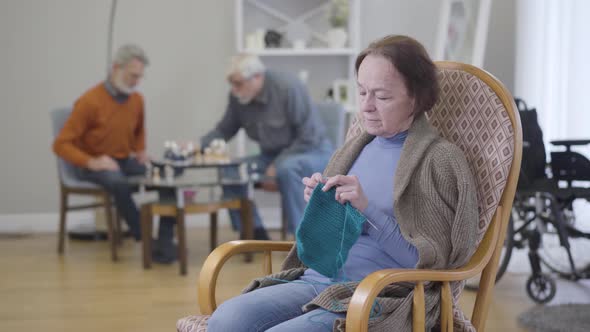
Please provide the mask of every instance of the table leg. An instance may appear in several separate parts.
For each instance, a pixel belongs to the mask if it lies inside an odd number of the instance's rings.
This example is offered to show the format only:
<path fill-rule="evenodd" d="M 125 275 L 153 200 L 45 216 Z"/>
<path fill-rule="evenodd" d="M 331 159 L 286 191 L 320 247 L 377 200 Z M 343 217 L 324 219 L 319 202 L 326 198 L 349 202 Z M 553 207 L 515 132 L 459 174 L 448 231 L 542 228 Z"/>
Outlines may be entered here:
<path fill-rule="evenodd" d="M 114 228 L 113 216 L 111 212 L 111 199 L 108 193 L 105 192 L 103 195 L 103 200 L 104 198 L 106 209 L 105 207 L 107 223 L 108 239 L 110 244 L 111 252 L 111 257 L 112 261 L 118 261 L 117 248 L 117 239 L 116 232 Z"/>
<path fill-rule="evenodd" d="M 178 253 L 180 265 L 180 274 L 184 276 L 187 274 L 187 253 L 186 242 L 185 221 L 185 217 L 184 208 L 177 208 L 176 220 L 177 224 L 178 240 L 179 241 L 178 246 Z"/>
<path fill-rule="evenodd" d="M 254 221 L 252 217 L 252 202 L 247 198 L 242 198 L 240 206 L 241 218 L 241 239 L 246 240 L 252 240 L 254 237 Z M 245 253 L 244 256 L 244 262 L 252 262 L 252 253 Z"/>
<path fill-rule="evenodd" d="M 212 252 L 217 246 L 217 242 L 218 234 L 217 236 L 218 219 L 218 215 L 217 211 L 210 213 L 210 251 Z"/>
<path fill-rule="evenodd" d="M 141 208 L 140 216 L 141 226 L 143 254 L 143 266 L 145 270 L 151 268 L 152 250 L 152 231 L 153 225 L 152 204 L 144 204 Z"/>

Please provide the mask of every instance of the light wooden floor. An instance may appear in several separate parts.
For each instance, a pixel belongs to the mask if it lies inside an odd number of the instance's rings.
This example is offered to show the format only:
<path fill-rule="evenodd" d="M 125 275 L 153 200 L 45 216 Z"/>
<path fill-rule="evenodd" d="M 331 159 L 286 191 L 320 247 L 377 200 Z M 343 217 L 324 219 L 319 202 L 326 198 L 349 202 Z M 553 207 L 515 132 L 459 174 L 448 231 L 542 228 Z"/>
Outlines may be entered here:
<path fill-rule="evenodd" d="M 69 242 L 63 257 L 56 254 L 56 236 L 50 234 L 29 236 L 18 238 L 0 238 L 0 331 L 89 331 L 175 331 L 175 320 L 183 316 L 198 312 L 196 286 L 199 268 L 207 254 L 207 229 L 191 228 L 188 233 L 189 243 L 189 274 L 185 278 L 178 275 L 178 264 L 165 266 L 156 265 L 150 270 L 143 270 L 140 261 L 141 253 L 139 244 L 126 240 L 121 250 L 121 259 L 117 264 L 110 261 L 106 242 Z M 524 287 L 526 275 L 509 275 L 498 284 L 487 324 L 488 331 L 524 331 L 517 327 L 516 316 L 534 304 L 526 297 Z M 227 269 L 222 273 L 219 285 L 219 301 L 239 292 L 249 278 L 260 275 L 260 265 L 243 263 L 240 257 L 228 262 Z M 465 291 L 461 303 L 463 308 L 470 308 L 473 302 L 473 295 Z M 220 241 L 233 240 L 235 235 L 225 228 L 220 231 Z M 284 256 L 280 254 L 276 258 L 276 267 Z"/>

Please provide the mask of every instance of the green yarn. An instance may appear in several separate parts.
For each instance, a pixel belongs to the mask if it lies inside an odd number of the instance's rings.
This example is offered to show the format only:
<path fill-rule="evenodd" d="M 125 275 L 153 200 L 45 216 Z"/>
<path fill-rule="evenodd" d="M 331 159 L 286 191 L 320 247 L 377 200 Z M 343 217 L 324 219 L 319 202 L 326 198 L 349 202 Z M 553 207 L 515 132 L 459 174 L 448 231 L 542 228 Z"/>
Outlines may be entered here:
<path fill-rule="evenodd" d="M 296 231 L 296 241 L 298 256 L 301 261 L 310 268 L 329 278 L 335 278 L 348 257 L 348 252 L 361 234 L 363 224 L 366 219 L 357 209 L 351 206 L 348 202 L 344 205 L 335 200 L 335 187 L 325 192 L 322 190 L 323 185 L 319 183 L 314 190 L 304 212 L 303 218 Z"/>

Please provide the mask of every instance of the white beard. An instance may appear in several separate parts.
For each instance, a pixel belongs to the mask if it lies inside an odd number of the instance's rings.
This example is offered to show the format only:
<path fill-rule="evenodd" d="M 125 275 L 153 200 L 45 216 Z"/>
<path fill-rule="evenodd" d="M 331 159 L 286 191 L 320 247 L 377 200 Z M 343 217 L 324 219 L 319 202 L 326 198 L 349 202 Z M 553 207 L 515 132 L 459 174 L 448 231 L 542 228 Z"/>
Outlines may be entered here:
<path fill-rule="evenodd" d="M 130 95 L 135 92 L 136 89 L 133 87 L 129 87 L 118 79 L 119 78 L 115 77 L 113 79 L 113 83 L 114 87 L 122 93 L 129 95 Z"/>
<path fill-rule="evenodd" d="M 239 104 L 244 105 L 249 104 L 252 100 L 252 98 L 249 98 L 245 97 L 235 94 L 232 95 L 237 99 L 237 100 Z"/>
<path fill-rule="evenodd" d="M 237 97 L 238 102 L 242 105 L 250 104 L 251 100 L 250 98 L 245 98 Z"/>

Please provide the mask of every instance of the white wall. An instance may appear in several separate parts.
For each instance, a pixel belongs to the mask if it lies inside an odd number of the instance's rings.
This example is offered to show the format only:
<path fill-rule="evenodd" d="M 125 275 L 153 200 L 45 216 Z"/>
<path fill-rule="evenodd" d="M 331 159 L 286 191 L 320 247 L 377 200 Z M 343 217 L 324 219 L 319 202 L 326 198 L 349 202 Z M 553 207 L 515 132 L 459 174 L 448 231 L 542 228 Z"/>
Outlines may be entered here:
<path fill-rule="evenodd" d="M 0 136 L 0 150 L 2 157 L 0 169 L 0 214 L 52 212 L 57 210 L 57 182 L 54 157 L 50 149 L 52 139 L 48 110 L 72 103 L 75 98 L 104 77 L 106 63 L 106 39 L 110 0 L 1 0 L 0 5 Z M 165 139 L 196 138 L 214 124 L 223 112 L 228 89 L 223 76 L 227 59 L 234 51 L 234 0 L 201 1 L 191 0 L 120 0 L 115 27 L 115 46 L 130 41 L 137 42 L 145 48 L 152 61 L 141 89 L 146 96 L 148 139 L 149 149 L 158 154 Z M 390 33 L 411 35 L 423 43 L 431 53 L 434 49 L 440 2 L 431 0 L 363 0 L 361 18 L 363 47 L 374 39 Z M 514 5 L 511 0 L 493 0 L 485 67 L 512 88 L 514 60 Z"/>
<path fill-rule="evenodd" d="M 0 124 L 2 161 L 0 174 L 0 214 L 55 211 L 57 207 L 57 183 L 54 157 L 50 150 L 51 138 L 49 109 L 71 104 L 81 93 L 105 77 L 107 24 L 111 1 L 85 0 L 2 0 L 0 5 Z M 194 138 L 212 126 L 224 109 L 227 90 L 223 75 L 226 61 L 233 51 L 233 1 L 153 0 L 119 0 L 115 29 L 115 46 L 130 41 L 137 42 L 145 48 L 152 61 L 141 89 L 145 95 L 147 108 L 148 145 L 157 152 L 165 138 Z"/>
<path fill-rule="evenodd" d="M 491 11 L 490 24 L 488 35 L 487 46 L 484 61 L 484 68 L 495 76 L 506 85 L 509 91 L 514 92 L 516 41 L 516 22 L 517 18 L 516 11 L 516 3 L 512 0 L 493 0 Z"/>
<path fill-rule="evenodd" d="M 362 45 L 366 46 L 369 42 L 386 34 L 402 34 L 412 36 L 423 44 L 430 54 L 434 54 L 439 18 L 439 13 L 442 1 L 422 0 L 405 1 L 401 0 L 368 0 L 362 2 L 362 32 L 361 37 Z M 515 30 L 515 2 L 511 0 L 492 0 L 486 51 L 484 59 L 484 68 L 501 80 L 511 92 L 514 85 Z"/>
<path fill-rule="evenodd" d="M 434 50 L 437 27 L 439 17 L 440 1 L 424 0 L 414 0 L 410 1 L 396 0 L 370 0 L 363 1 L 361 22 L 362 27 L 361 36 L 362 46 L 366 46 L 373 40 L 381 37 L 387 34 L 395 34 L 408 35 L 414 38 L 423 44 L 426 48 L 428 52 L 432 54 Z"/>

